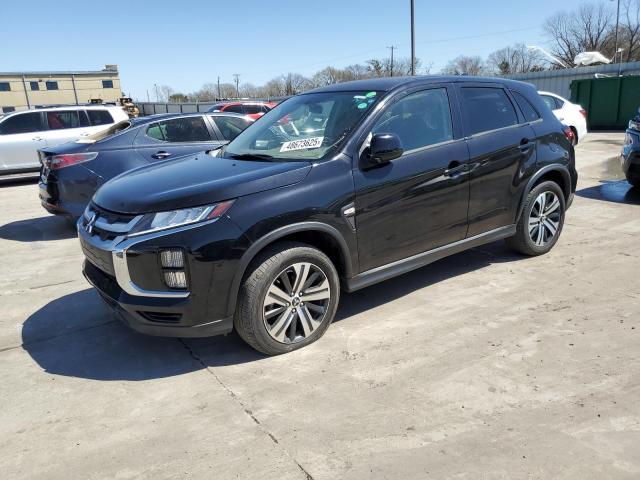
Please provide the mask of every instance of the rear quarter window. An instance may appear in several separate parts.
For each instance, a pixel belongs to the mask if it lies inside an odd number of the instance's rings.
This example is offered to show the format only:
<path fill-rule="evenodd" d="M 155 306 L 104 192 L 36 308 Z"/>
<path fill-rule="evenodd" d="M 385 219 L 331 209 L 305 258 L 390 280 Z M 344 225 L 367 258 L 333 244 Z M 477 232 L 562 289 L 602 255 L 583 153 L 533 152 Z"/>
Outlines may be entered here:
<path fill-rule="evenodd" d="M 540 116 L 537 111 L 528 99 L 522 94 L 515 91 L 511 91 L 527 122 L 538 120 Z"/>
<path fill-rule="evenodd" d="M 87 113 L 92 126 L 105 125 L 110 124 L 114 122 L 114 120 L 110 112 L 106 110 L 87 110 Z"/>

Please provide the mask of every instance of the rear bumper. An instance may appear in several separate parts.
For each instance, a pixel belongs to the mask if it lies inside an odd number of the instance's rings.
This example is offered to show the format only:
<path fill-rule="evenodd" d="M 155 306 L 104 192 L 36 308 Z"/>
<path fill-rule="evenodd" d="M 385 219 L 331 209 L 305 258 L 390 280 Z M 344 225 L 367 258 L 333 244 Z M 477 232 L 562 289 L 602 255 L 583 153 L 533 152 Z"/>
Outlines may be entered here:
<path fill-rule="evenodd" d="M 63 202 L 60 197 L 57 183 L 53 181 L 44 182 L 41 177 L 39 184 L 39 196 L 42 207 L 48 212 L 52 214 L 75 217 L 76 218 L 82 215 L 83 212 L 86 205 L 77 203 Z"/>

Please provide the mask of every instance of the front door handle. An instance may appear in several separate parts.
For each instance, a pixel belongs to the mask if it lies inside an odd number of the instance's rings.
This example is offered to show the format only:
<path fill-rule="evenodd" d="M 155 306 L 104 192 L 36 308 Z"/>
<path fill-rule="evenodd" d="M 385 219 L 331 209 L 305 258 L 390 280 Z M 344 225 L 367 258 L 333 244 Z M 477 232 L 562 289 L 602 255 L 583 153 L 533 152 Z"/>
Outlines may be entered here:
<path fill-rule="evenodd" d="M 449 164 L 448 168 L 444 171 L 443 175 L 446 177 L 455 177 L 459 175 L 467 169 L 467 165 L 456 161 L 454 161 Z"/>
<path fill-rule="evenodd" d="M 32 138 L 32 141 L 41 141 L 44 139 L 41 137 L 36 137 Z"/>
<path fill-rule="evenodd" d="M 150 156 L 155 159 L 162 159 L 171 156 L 171 153 L 164 151 L 159 151 L 154 154 Z"/>

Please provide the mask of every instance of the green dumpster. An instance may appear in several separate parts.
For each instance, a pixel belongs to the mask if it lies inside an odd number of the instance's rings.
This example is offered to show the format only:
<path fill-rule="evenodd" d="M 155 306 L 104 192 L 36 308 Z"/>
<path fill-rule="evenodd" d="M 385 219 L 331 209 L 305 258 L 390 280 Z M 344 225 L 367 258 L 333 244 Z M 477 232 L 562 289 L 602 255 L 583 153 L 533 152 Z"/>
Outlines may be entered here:
<path fill-rule="evenodd" d="M 628 76 L 624 77 L 599 78 L 575 80 L 571 83 L 571 101 L 580 105 L 588 111 L 587 120 L 589 129 L 619 129 L 626 128 L 630 119 L 636 115 L 640 104 L 640 76 Z"/>

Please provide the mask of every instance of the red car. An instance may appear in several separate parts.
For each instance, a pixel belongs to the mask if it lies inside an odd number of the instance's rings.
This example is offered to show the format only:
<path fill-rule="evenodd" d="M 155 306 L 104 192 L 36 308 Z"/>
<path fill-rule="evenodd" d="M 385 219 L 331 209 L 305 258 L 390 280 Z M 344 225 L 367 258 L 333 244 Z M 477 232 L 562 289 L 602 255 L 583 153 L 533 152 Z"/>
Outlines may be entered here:
<path fill-rule="evenodd" d="M 243 114 L 255 120 L 262 116 L 276 106 L 278 102 L 224 102 L 213 105 L 207 112 L 229 112 Z"/>

